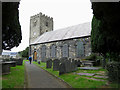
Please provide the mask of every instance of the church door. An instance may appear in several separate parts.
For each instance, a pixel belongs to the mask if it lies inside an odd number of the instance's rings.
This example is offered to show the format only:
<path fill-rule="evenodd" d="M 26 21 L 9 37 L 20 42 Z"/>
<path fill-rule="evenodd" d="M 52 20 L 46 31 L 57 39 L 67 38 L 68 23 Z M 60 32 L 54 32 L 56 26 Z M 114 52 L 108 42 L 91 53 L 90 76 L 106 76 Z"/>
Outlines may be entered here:
<path fill-rule="evenodd" d="M 37 52 L 35 50 L 34 55 L 33 61 L 34 59 L 36 62 L 37 58 Z"/>
<path fill-rule="evenodd" d="M 44 44 L 41 49 L 41 60 L 44 61 L 45 61 L 46 55 L 46 46 Z"/>
<path fill-rule="evenodd" d="M 76 57 L 80 58 L 78 57 L 84 57 L 84 47 L 83 42 L 79 41 L 77 42 L 76 51 Z"/>

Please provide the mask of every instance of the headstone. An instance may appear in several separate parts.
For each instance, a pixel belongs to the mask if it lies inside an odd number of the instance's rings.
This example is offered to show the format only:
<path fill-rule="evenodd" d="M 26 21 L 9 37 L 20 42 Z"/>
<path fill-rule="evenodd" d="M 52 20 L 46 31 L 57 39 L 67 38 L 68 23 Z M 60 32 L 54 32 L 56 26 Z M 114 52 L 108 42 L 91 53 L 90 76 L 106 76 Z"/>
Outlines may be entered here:
<path fill-rule="evenodd" d="M 71 61 L 67 60 L 63 63 L 65 63 L 65 66 L 66 72 L 70 72 L 71 70 L 70 66 L 71 68 L 70 63 L 70 62 Z"/>
<path fill-rule="evenodd" d="M 17 65 L 22 65 L 23 63 L 23 59 L 19 58 L 20 59 L 16 59 Z"/>
<path fill-rule="evenodd" d="M 52 66 L 52 60 L 50 59 L 49 58 L 46 62 L 46 68 L 51 68 Z"/>
<path fill-rule="evenodd" d="M 10 64 L 5 63 L 7 62 L 2 62 L 2 74 L 4 75 L 5 74 L 9 74 L 10 72 Z"/>
<path fill-rule="evenodd" d="M 66 73 L 65 64 L 64 62 L 60 64 L 59 69 L 59 75 Z"/>
<path fill-rule="evenodd" d="M 61 58 L 60 59 L 60 63 L 61 63 L 65 62 L 68 58 L 67 57 L 63 57 Z"/>
<path fill-rule="evenodd" d="M 80 60 L 78 60 L 77 63 L 77 67 L 80 67 L 81 65 L 82 64 Z"/>
<path fill-rule="evenodd" d="M 59 70 L 59 68 L 60 60 L 56 59 L 54 60 L 53 61 L 53 71 L 55 71 Z"/>
<path fill-rule="evenodd" d="M 77 69 L 77 64 L 76 66 L 75 61 L 76 60 L 72 59 L 71 66 L 71 71 L 76 71 Z"/>
<path fill-rule="evenodd" d="M 38 64 L 40 64 L 40 61 L 38 61 Z"/>

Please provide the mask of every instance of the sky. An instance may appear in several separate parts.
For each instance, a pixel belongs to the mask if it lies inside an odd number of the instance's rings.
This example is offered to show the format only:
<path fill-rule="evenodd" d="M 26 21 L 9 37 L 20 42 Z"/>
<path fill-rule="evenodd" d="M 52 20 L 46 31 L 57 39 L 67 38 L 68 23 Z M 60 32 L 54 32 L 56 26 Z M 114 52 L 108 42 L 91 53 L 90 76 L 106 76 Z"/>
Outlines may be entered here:
<path fill-rule="evenodd" d="M 53 17 L 54 25 L 54 30 L 56 30 L 62 28 L 71 26 L 84 23 L 87 22 L 91 22 L 92 20 L 93 15 L 92 12 L 93 12 L 91 8 L 91 4 L 90 0 L 22 0 L 20 1 L 19 10 L 19 18 L 21 26 L 22 34 L 22 40 L 19 46 L 12 49 L 11 48 L 11 52 L 16 52 L 24 50 L 25 48 L 29 46 L 29 38 L 30 22 L 30 16 L 32 16 L 36 14 L 39 14 L 41 12 L 46 15 L 52 17 Z M 5 50 L 4 52 L 6 52 Z"/>

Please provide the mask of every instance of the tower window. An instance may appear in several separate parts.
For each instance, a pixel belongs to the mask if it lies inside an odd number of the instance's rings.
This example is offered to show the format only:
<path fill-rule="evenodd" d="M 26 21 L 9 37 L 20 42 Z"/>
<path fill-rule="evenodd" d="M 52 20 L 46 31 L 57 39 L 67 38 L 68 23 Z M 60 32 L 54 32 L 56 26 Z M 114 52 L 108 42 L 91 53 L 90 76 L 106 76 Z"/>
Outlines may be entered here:
<path fill-rule="evenodd" d="M 46 26 L 48 27 L 48 22 L 46 22 Z"/>

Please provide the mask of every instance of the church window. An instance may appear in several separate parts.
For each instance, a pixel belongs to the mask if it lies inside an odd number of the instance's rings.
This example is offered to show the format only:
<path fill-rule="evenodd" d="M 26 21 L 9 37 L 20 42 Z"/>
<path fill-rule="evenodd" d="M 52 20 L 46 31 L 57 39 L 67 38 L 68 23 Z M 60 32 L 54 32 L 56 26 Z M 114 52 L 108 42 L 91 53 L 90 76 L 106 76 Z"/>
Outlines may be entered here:
<path fill-rule="evenodd" d="M 69 48 L 67 44 L 64 44 L 62 48 L 62 57 L 68 57 L 69 55 Z"/>
<path fill-rule="evenodd" d="M 48 22 L 46 22 L 46 26 L 48 27 Z"/>
<path fill-rule="evenodd" d="M 46 46 L 44 44 L 41 49 L 41 58 L 43 61 L 46 57 Z"/>
<path fill-rule="evenodd" d="M 84 46 L 82 41 L 78 41 L 77 43 L 76 50 L 76 56 L 77 58 L 82 57 L 84 57 Z"/>
<path fill-rule="evenodd" d="M 51 47 L 51 57 L 54 58 L 56 57 L 56 47 L 57 46 L 53 45 Z"/>

